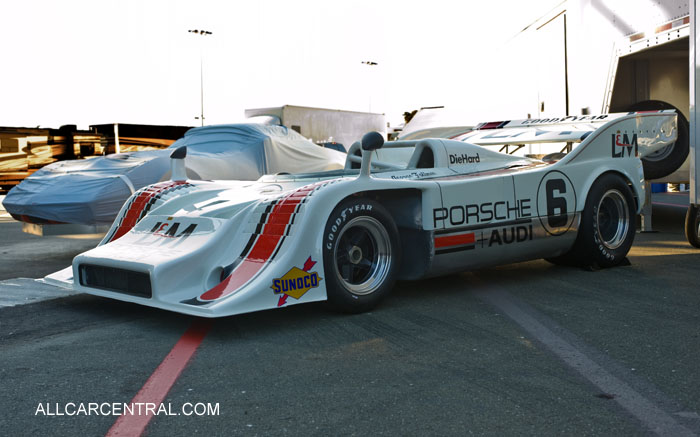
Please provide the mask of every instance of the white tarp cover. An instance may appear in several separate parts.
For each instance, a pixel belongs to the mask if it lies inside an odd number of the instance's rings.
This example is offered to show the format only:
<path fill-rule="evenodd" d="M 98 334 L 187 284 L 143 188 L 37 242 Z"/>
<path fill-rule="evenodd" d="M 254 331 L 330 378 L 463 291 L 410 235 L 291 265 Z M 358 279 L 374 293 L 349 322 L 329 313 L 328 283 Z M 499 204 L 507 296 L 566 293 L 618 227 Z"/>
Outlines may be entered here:
<path fill-rule="evenodd" d="M 440 107 L 433 108 L 421 108 L 408 123 L 406 123 L 398 137 L 399 140 L 414 140 L 426 138 L 451 138 L 469 131 L 472 129 L 472 125 L 465 124 L 466 115 L 461 112 Z"/>
<path fill-rule="evenodd" d="M 235 124 L 199 127 L 192 129 L 167 149 L 119 154 L 82 160 L 61 161 L 45 166 L 10 191 L 3 202 L 5 209 L 16 217 L 23 216 L 49 221 L 80 224 L 110 224 L 131 193 L 130 183 L 135 190 L 170 177 L 170 155 L 175 148 L 187 146 L 186 166 L 189 178 L 213 180 L 255 180 L 266 174 L 312 172 L 343 169 L 346 154 L 315 145 L 297 133 L 283 126 L 269 126 L 254 124 Z"/>

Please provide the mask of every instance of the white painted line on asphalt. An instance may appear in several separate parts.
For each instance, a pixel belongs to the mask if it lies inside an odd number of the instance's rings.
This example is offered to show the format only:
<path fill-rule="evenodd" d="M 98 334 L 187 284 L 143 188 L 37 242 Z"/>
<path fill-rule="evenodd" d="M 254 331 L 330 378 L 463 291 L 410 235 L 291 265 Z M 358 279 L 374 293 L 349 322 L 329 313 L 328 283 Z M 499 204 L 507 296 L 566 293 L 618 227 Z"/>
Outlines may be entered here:
<path fill-rule="evenodd" d="M 497 308 L 514 321 L 563 361 L 570 366 L 604 393 L 613 394 L 615 401 L 657 435 L 670 436 L 697 436 L 693 432 L 679 423 L 669 414 L 664 411 L 624 382 L 613 375 L 541 323 L 532 316 L 518 307 L 516 298 L 503 291 L 488 288 L 474 293 L 477 297 Z"/>
<path fill-rule="evenodd" d="M 68 296 L 78 294 L 69 289 L 48 284 L 39 280 L 27 278 L 17 278 L 8 280 L 0 281 L 0 308 L 34 303 Z"/>

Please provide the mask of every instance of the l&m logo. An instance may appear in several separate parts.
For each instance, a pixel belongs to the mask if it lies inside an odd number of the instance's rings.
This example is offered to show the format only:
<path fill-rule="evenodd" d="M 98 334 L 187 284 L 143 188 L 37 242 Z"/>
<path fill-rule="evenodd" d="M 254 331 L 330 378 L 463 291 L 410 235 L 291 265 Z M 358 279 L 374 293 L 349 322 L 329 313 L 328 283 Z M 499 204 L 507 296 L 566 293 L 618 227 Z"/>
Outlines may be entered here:
<path fill-rule="evenodd" d="M 299 299 L 312 288 L 317 288 L 322 279 L 317 272 L 310 272 L 311 268 L 316 264 L 309 256 L 302 268 L 292 267 L 283 277 L 274 279 L 271 287 L 275 294 L 279 295 L 278 307 L 282 307 L 290 296 L 295 299 Z"/>
<path fill-rule="evenodd" d="M 176 222 L 164 222 L 158 221 L 151 230 L 150 232 L 154 235 L 162 237 L 177 238 L 184 238 L 188 236 L 194 232 L 197 226 L 197 224 L 192 223 L 179 233 L 177 233 L 181 224 L 182 223 Z M 172 220 L 169 217 L 168 220 Z"/>
<path fill-rule="evenodd" d="M 627 133 L 622 133 L 618 132 L 612 135 L 612 158 L 620 158 L 638 156 L 637 134 L 632 134 L 631 141 Z"/>

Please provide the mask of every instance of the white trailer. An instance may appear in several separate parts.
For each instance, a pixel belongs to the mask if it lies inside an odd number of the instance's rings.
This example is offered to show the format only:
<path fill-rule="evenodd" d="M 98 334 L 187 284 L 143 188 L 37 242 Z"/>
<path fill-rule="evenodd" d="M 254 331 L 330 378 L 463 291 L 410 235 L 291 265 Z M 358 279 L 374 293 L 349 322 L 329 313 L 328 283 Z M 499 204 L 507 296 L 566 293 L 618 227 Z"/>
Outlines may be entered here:
<path fill-rule="evenodd" d="M 688 141 L 689 95 L 688 75 L 689 55 L 690 12 L 687 0 L 566 0 L 520 32 L 507 46 L 502 59 L 510 65 L 521 65 L 506 84 L 515 118 L 535 118 L 544 119 L 561 116 L 662 109 L 676 109 L 679 114 L 679 137 L 676 143 L 644 160 L 646 179 L 667 182 L 687 182 L 689 178 Z"/>
<path fill-rule="evenodd" d="M 382 133 L 386 137 L 386 123 L 384 114 L 359 112 L 288 105 L 279 107 L 251 109 L 245 109 L 245 115 L 249 121 L 283 125 L 294 130 L 315 143 L 322 144 L 333 142 L 343 144 L 345 151 L 355 142 L 360 140 L 365 133 L 375 131 Z"/>

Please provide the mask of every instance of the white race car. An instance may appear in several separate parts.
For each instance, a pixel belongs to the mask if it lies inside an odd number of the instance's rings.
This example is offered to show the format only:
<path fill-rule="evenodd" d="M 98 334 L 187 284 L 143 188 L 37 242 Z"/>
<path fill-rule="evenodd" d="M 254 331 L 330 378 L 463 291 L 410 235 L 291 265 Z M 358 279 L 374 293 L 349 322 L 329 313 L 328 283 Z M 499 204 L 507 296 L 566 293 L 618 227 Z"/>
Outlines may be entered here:
<path fill-rule="evenodd" d="M 433 139 L 384 143 L 380 134 L 371 132 L 349 150 L 345 170 L 308 174 L 265 176 L 256 181 L 195 181 L 185 179 L 186 148 L 172 152 L 172 181 L 157 183 L 135 193 L 123 207 L 101 245 L 74 258 L 72 267 L 46 278 L 83 292 L 204 317 L 218 317 L 323 300 L 344 311 L 359 312 L 372 308 L 391 290 L 396 279 L 417 279 L 488 266 L 541 258 L 560 264 L 609 267 L 623 263 L 635 237 L 636 215 L 642 208 L 644 180 L 640 157 L 674 142 L 677 133 L 675 112 L 661 111 L 604 117 L 597 123 L 586 120 L 587 133 L 576 132 L 580 145 L 559 160 L 545 161 L 513 156 L 461 141 Z"/>

